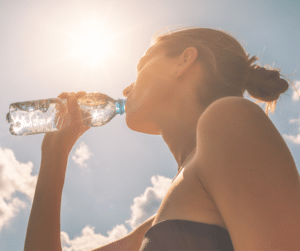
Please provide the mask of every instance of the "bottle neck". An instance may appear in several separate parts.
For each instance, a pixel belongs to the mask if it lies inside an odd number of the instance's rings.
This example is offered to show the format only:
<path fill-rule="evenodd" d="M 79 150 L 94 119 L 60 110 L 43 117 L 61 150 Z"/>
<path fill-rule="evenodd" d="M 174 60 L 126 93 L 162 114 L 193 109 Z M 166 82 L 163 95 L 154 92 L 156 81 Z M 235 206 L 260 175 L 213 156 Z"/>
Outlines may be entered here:
<path fill-rule="evenodd" d="M 116 109 L 115 107 L 115 109 L 116 113 L 121 115 L 125 113 L 125 107 L 127 99 L 118 99 L 115 104 Z"/>

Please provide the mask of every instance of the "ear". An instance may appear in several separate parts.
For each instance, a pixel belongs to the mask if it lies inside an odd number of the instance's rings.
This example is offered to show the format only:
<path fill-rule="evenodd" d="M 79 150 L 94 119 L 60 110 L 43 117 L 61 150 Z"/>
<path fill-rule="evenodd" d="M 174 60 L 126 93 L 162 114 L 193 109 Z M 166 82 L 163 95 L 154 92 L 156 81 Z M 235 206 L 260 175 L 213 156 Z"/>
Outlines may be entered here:
<path fill-rule="evenodd" d="M 176 78 L 178 78 L 182 76 L 193 64 L 196 60 L 198 56 L 198 52 L 196 48 L 194 47 L 187 47 L 179 57 L 179 60 L 176 73 Z"/>

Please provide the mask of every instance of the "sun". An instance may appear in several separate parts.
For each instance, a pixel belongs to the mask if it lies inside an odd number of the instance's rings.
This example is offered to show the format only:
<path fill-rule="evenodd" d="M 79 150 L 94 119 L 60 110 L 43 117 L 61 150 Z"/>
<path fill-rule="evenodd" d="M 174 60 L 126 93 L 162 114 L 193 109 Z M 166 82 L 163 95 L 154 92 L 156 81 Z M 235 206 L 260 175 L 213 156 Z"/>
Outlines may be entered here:
<path fill-rule="evenodd" d="M 76 52 L 78 56 L 79 56 L 94 68 L 96 68 L 99 66 L 100 62 L 104 60 L 112 51 L 112 49 L 109 42 L 109 37 L 106 32 L 100 31 L 86 31 L 85 34 L 82 34 L 78 36 L 78 49 Z"/>
<path fill-rule="evenodd" d="M 102 24 L 101 20 L 95 16 L 86 16 L 81 19 L 80 25 L 74 30 L 70 32 L 71 38 L 70 53 L 73 58 L 77 58 L 77 60 L 84 64 L 88 68 L 93 69 L 97 69 L 100 65 L 104 63 L 107 58 L 115 54 L 114 46 L 114 40 L 116 39 L 116 35 L 111 32 L 107 26 Z"/>

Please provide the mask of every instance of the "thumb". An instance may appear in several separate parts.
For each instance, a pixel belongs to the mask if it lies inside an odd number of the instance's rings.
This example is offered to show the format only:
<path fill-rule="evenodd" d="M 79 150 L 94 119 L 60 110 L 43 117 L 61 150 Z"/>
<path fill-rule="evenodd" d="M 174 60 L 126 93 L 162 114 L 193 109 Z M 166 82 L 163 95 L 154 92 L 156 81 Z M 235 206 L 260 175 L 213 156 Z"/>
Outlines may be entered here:
<path fill-rule="evenodd" d="M 65 118 L 65 126 L 70 127 L 68 126 L 73 126 L 77 125 L 82 124 L 80 110 L 80 108 L 77 102 L 75 95 L 70 94 L 67 98 L 67 111 L 68 109 L 67 115 Z"/>
<path fill-rule="evenodd" d="M 67 97 L 67 103 L 68 113 L 73 113 L 77 111 L 78 111 L 79 107 L 78 102 L 77 104 L 77 100 L 75 96 L 76 95 L 71 95 Z"/>

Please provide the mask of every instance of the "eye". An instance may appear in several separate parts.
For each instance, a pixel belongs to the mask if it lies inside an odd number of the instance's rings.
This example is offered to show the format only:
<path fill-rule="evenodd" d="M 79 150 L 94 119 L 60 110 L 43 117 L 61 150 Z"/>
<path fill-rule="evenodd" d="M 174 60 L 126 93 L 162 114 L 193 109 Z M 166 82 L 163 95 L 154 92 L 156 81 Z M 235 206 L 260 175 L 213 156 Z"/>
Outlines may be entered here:
<path fill-rule="evenodd" d="M 137 76 L 139 72 L 139 68 L 137 66 L 135 74 Z"/>
<path fill-rule="evenodd" d="M 137 63 L 136 72 L 136 76 L 138 74 L 141 69 L 141 65 L 140 60 L 138 64 Z"/>
<path fill-rule="evenodd" d="M 136 75 L 139 73 L 146 61 L 146 58 L 148 57 L 144 56 L 139 60 L 139 61 L 136 68 Z"/>
<path fill-rule="evenodd" d="M 134 74 L 138 75 L 138 74 L 142 68 L 141 68 L 139 64 L 136 69 L 136 73 Z"/>

